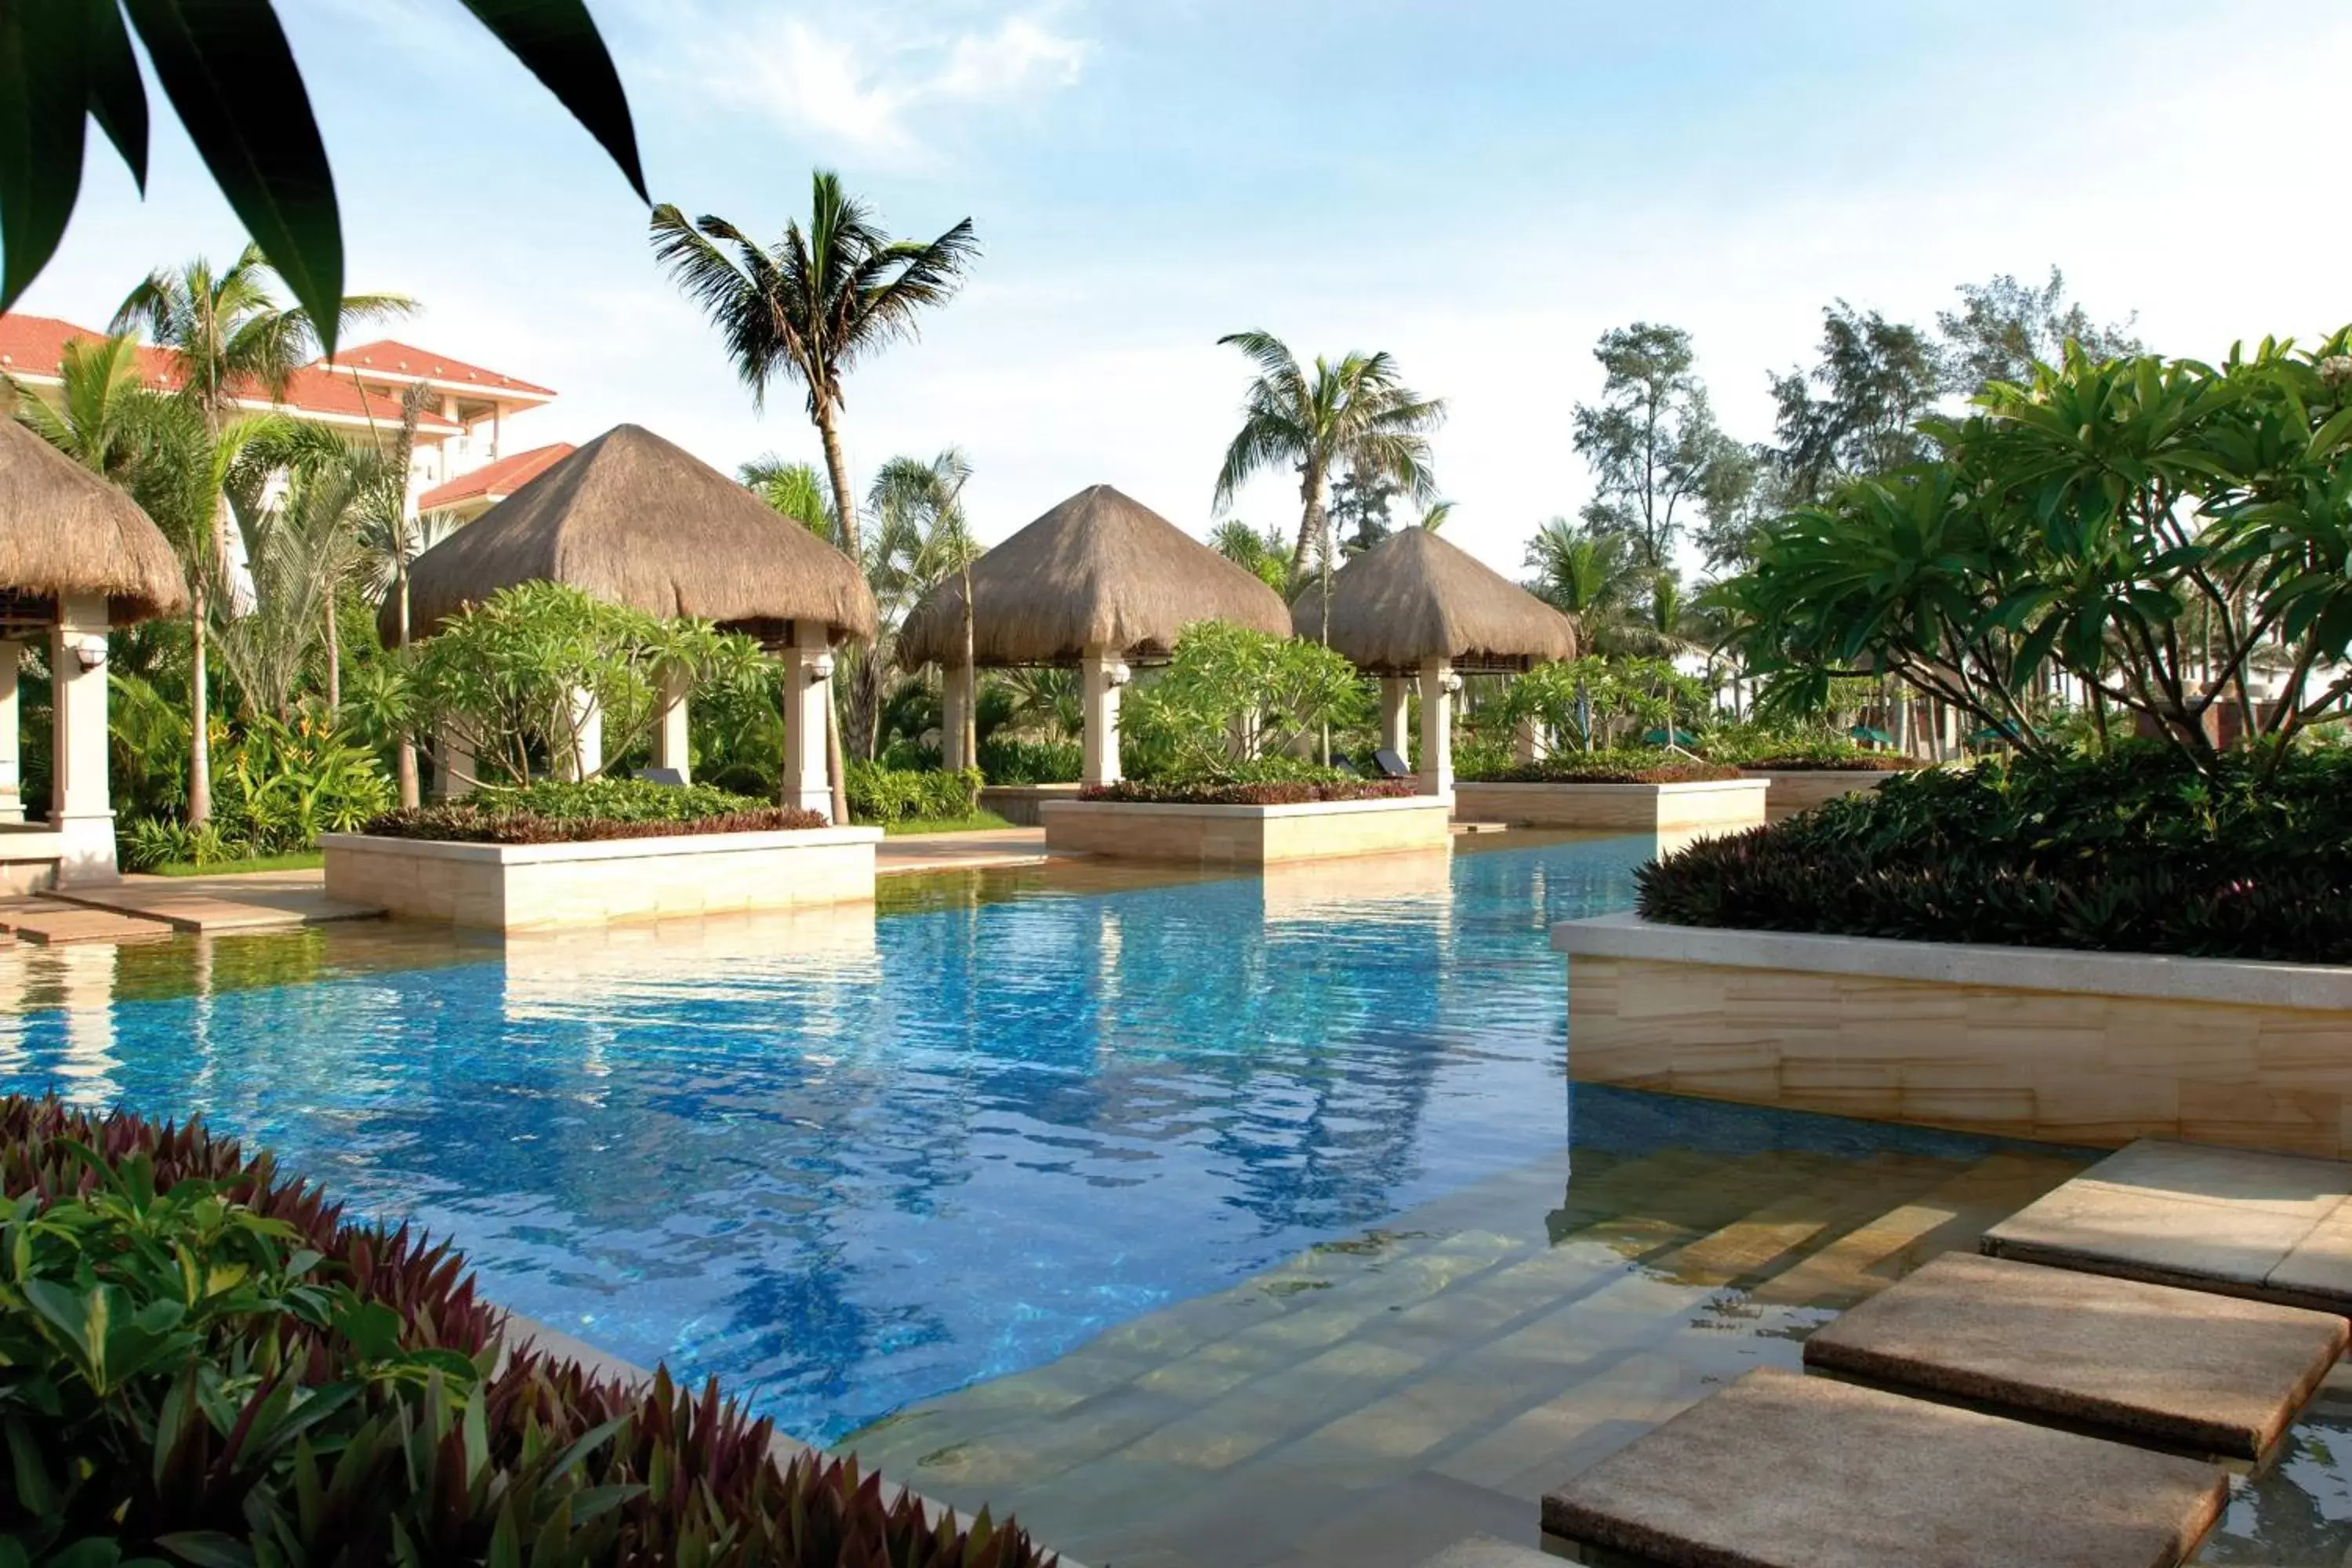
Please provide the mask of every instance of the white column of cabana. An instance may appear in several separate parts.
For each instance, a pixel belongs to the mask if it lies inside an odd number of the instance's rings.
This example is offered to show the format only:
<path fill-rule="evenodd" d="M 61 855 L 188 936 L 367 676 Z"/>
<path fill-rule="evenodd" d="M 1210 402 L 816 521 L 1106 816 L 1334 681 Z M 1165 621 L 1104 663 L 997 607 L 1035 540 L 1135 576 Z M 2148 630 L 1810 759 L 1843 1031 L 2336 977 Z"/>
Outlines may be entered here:
<path fill-rule="evenodd" d="M 0 639 L 0 823 L 20 823 L 25 820 L 21 795 L 21 749 L 18 680 L 22 645 L 15 640 Z"/>
<path fill-rule="evenodd" d="M 593 778 L 603 766 L 603 731 L 601 705 L 593 691 L 580 686 L 568 694 L 574 741 L 569 753 L 551 759 L 556 777 L 570 783 Z"/>
<path fill-rule="evenodd" d="M 688 698 L 688 683 L 683 671 L 665 668 L 658 684 L 659 716 L 653 738 L 653 766 L 674 771 L 681 781 L 691 782 L 691 763 Z"/>
<path fill-rule="evenodd" d="M 1380 746 L 1402 759 L 1409 755 L 1408 725 L 1411 682 L 1403 677 L 1383 676 L 1380 682 Z"/>
<path fill-rule="evenodd" d="M 794 620 L 790 642 L 781 652 L 784 668 L 782 706 L 784 734 L 781 799 L 784 805 L 831 816 L 832 796 L 826 760 L 825 726 L 835 660 L 830 648 L 826 624 L 821 621 Z"/>
<path fill-rule="evenodd" d="M 1461 685 L 1447 658 L 1433 657 L 1423 659 L 1421 676 L 1421 756 L 1418 775 L 1423 795 L 1450 798 L 1454 792 L 1454 773 L 1451 754 L 1451 696 Z"/>
<path fill-rule="evenodd" d="M 50 636 L 53 702 L 53 776 L 49 825 L 60 837 L 59 884 L 112 881 L 118 877 L 109 768 L 107 601 L 102 595 L 63 595 L 58 598 L 58 620 Z"/>
<path fill-rule="evenodd" d="M 1084 721 L 1081 783 L 1089 786 L 1118 784 L 1121 777 L 1119 727 L 1120 690 L 1130 678 L 1130 670 L 1118 651 L 1099 643 L 1086 647 L 1081 662 Z"/>
<path fill-rule="evenodd" d="M 445 728 L 436 734 L 435 747 L 435 774 L 432 793 L 436 799 L 445 801 L 458 800 L 471 793 L 476 784 L 477 759 L 471 742 L 452 729 Z"/>
<path fill-rule="evenodd" d="M 942 765 L 950 772 L 977 765 L 976 759 L 964 755 L 964 740 L 971 728 L 968 717 L 975 699 L 974 673 L 969 666 L 952 664 L 942 667 L 942 712 L 940 743 Z"/>

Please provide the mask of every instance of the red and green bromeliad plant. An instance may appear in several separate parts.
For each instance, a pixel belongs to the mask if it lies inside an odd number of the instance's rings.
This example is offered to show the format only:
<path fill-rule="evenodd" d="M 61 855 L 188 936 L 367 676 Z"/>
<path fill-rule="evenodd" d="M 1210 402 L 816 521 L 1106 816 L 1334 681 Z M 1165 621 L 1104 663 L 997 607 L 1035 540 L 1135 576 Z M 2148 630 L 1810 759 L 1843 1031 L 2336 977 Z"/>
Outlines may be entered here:
<path fill-rule="evenodd" d="M 657 1373 L 647 1384 L 625 1383 L 507 1341 L 508 1320 L 480 1299 L 459 1255 L 410 1233 L 349 1223 L 320 1190 L 205 1131 L 7 1096 L 0 1103 L 0 1430 L 11 1482 L 0 1498 L 0 1568 L 173 1564 L 776 1564 L 802 1568 L 1045 1568 L 1052 1560 L 1014 1526 L 926 1519 L 921 1504 L 847 1462 L 808 1454 L 780 1463 L 772 1428 L 708 1387 L 698 1396 Z"/>

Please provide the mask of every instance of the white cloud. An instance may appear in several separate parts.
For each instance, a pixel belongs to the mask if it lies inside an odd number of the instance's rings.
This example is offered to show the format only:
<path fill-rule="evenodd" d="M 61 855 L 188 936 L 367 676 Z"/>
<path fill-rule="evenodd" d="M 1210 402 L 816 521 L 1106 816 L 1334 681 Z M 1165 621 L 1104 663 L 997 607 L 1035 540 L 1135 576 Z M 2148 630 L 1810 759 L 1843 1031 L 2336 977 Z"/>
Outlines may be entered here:
<path fill-rule="evenodd" d="M 783 126 L 866 155 L 913 163 L 928 161 L 935 151 L 936 121 L 947 110 L 1013 104 L 1040 92 L 1076 86 L 1090 52 L 1087 41 L 1055 29 L 1043 14 L 1008 16 L 991 26 L 955 29 L 884 11 L 846 26 L 829 18 L 822 25 L 802 15 L 763 16 L 700 43 L 683 79 L 729 108 L 756 112 Z"/>

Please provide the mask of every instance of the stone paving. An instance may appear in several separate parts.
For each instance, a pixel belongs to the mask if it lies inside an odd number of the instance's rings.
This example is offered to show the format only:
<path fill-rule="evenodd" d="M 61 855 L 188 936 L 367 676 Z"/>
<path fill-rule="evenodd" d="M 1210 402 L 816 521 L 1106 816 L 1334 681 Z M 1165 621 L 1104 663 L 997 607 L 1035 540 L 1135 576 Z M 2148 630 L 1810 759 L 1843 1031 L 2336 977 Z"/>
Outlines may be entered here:
<path fill-rule="evenodd" d="M 1571 1184 L 1564 1156 L 1496 1176 L 1352 1240 L 1318 1248 L 1240 1286 L 1130 1321 L 1051 1363 L 923 1404 L 854 1436 L 841 1446 L 930 1497 L 1014 1513 L 1041 1538 L 1083 1560 L 1130 1568 L 1330 1568 L 1414 1563 L 1470 1535 L 1535 1546 L 1541 1495 L 1750 1369 L 1798 1367 L 1802 1338 L 1835 1314 L 1943 1251 L 1972 1248 L 1983 1229 L 2075 1173 L 2085 1162 L 2061 1151 L 2006 1150 L 1971 1162 L 1888 1151 L 1850 1159 L 1790 1151 L 1732 1156 L 1671 1148 L 1638 1158 L 1580 1152 Z"/>
<path fill-rule="evenodd" d="M 50 897 L 96 910 L 163 923 L 171 930 L 190 932 L 217 932 L 278 930 L 383 916 L 383 908 L 331 899 L 325 894 L 322 870 L 290 869 L 179 878 L 131 875 L 113 884 L 60 890 Z"/>
<path fill-rule="evenodd" d="M 884 838 L 876 847 L 876 872 L 877 876 L 1026 866 L 1045 863 L 1047 858 L 1043 827 L 1013 827 L 961 833 L 909 835 Z"/>

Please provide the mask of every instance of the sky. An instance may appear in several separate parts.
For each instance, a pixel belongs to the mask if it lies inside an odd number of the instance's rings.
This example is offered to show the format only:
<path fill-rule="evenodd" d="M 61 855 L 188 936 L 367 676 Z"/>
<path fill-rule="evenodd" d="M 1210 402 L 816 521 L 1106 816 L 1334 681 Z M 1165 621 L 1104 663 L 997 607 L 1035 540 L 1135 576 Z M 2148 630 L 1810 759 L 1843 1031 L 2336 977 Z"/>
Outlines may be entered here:
<path fill-rule="evenodd" d="M 1770 437 L 1768 374 L 1808 362 L 1832 299 L 1926 323 L 1961 283 L 2063 268 L 2073 294 L 2164 352 L 2219 358 L 2236 339 L 2321 335 L 2352 320 L 2352 216 L 2327 154 L 2352 59 L 2352 9 L 2338 0 L 1653 0 L 1640 6 L 1571 0 L 939 0 L 817 5 L 783 0 L 589 0 L 628 89 L 653 196 L 772 238 L 807 207 L 810 170 L 835 168 L 898 234 L 928 238 L 969 216 L 984 252 L 961 295 L 848 381 L 844 445 L 860 485 L 889 457 L 961 446 L 977 470 L 967 495 L 980 537 L 1000 540 L 1084 485 L 1108 481 L 1202 534 L 1249 373 L 1223 333 L 1263 328 L 1307 356 L 1385 349 L 1414 389 L 1447 401 L 1433 463 L 1454 542 L 1514 574 L 1534 528 L 1591 493 L 1570 439 L 1571 408 L 1600 395 L 1596 337 L 1636 320 L 1687 329 L 1724 426 L 1744 441 Z M 800 393 L 781 384 L 757 411 L 705 322 L 650 258 L 645 210 L 587 134 L 452 0 L 278 0 L 338 175 L 352 290 L 398 290 L 423 303 L 397 336 L 558 389 L 559 400 L 512 423 L 509 450 L 640 423 L 725 468 L 761 454 L 817 459 Z M 150 267 L 235 253 L 243 236 L 176 127 L 163 115 L 145 200 L 94 132 L 81 201 L 61 251 L 19 308 L 99 326 Z M 1297 480 L 1277 475 L 1244 490 L 1234 514 L 1296 530 Z"/>

